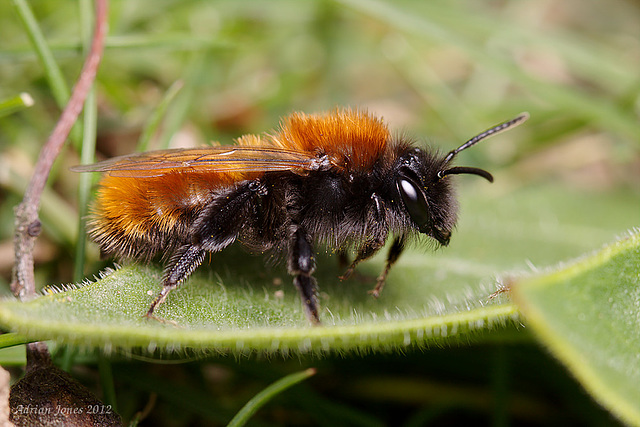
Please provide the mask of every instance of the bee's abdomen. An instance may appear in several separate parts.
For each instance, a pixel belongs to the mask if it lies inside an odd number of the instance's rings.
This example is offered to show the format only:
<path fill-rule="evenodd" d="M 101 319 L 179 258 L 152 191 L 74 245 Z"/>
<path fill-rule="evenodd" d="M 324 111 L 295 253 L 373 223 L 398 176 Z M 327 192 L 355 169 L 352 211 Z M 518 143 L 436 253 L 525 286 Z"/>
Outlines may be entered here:
<path fill-rule="evenodd" d="M 133 258 L 147 258 L 176 247 L 190 240 L 192 224 L 220 186 L 219 180 L 208 180 L 205 173 L 176 173 L 156 177 L 146 178 L 134 178 L 107 176 L 101 181 L 96 202 L 92 209 L 91 218 L 89 222 L 90 234 L 105 254 Z"/>

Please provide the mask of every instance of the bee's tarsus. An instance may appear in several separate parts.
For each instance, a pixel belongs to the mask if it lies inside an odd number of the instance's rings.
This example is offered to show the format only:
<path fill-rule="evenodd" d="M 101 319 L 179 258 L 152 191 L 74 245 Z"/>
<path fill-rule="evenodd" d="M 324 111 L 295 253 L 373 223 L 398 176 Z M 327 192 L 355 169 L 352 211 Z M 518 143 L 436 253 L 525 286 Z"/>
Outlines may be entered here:
<path fill-rule="evenodd" d="M 403 251 L 405 247 L 405 243 L 406 237 L 403 235 L 395 238 L 390 248 L 385 265 L 384 269 L 378 277 L 376 281 L 376 286 L 368 293 L 377 299 L 379 297 L 386 282 L 386 279 L 391 268 L 397 261 Z"/>
<path fill-rule="evenodd" d="M 295 223 L 291 225 L 291 233 L 289 254 L 288 267 L 289 273 L 294 276 L 293 282 L 300 293 L 305 311 L 309 320 L 314 324 L 320 324 L 318 304 L 316 281 L 312 275 L 316 268 L 313 248 L 309 237 L 302 227 Z"/>

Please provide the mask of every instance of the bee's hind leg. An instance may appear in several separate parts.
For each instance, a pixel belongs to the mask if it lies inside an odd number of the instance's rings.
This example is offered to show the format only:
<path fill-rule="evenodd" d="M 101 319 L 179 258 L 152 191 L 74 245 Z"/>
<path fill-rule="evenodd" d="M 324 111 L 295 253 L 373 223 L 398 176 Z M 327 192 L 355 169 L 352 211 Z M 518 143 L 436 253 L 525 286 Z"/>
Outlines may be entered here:
<path fill-rule="evenodd" d="M 151 305 L 145 316 L 148 318 L 155 318 L 154 313 L 155 309 L 165 301 L 169 293 L 174 289 L 178 287 L 180 283 L 190 276 L 193 271 L 202 263 L 206 252 L 198 246 L 192 245 L 184 245 L 172 256 L 164 273 L 162 282 L 163 288 L 154 300 Z"/>
<path fill-rule="evenodd" d="M 247 213 L 252 201 L 257 197 L 264 195 L 266 191 L 260 181 L 254 179 L 212 200 L 195 220 L 191 230 L 191 242 L 180 247 L 170 259 L 163 277 L 163 288 L 152 304 L 145 317 L 153 317 L 154 310 L 163 303 L 170 292 L 189 276 L 202 262 L 206 252 L 219 252 L 234 242 L 246 221 Z"/>
<path fill-rule="evenodd" d="M 315 270 L 315 259 L 312 246 L 309 237 L 299 225 L 294 225 L 290 243 L 288 266 L 289 273 L 293 275 L 293 280 L 294 284 L 300 293 L 302 301 L 307 317 L 312 324 L 316 325 L 320 325 L 319 314 L 319 304 L 316 289 L 316 280 L 312 275 Z"/>

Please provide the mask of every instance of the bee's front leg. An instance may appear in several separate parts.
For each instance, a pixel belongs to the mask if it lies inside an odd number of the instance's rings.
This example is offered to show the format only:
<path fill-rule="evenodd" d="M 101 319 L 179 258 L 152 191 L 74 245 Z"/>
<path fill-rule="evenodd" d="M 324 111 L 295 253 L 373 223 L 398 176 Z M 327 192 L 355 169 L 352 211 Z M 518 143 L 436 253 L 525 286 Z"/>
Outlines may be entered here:
<path fill-rule="evenodd" d="M 373 297 L 378 298 L 385 284 L 388 273 L 390 269 L 397 260 L 403 251 L 405 247 L 405 236 L 397 236 L 394 240 L 389 250 L 385 267 L 381 273 L 378 277 L 376 282 L 376 286 L 371 290 L 369 292 Z"/>
<path fill-rule="evenodd" d="M 366 221 L 367 229 L 367 239 L 360 247 L 353 262 L 349 265 L 345 272 L 340 278 L 342 281 L 348 279 L 352 274 L 359 263 L 372 257 L 384 246 L 388 236 L 388 227 L 386 218 L 384 202 L 376 193 L 372 193 L 367 211 Z"/>

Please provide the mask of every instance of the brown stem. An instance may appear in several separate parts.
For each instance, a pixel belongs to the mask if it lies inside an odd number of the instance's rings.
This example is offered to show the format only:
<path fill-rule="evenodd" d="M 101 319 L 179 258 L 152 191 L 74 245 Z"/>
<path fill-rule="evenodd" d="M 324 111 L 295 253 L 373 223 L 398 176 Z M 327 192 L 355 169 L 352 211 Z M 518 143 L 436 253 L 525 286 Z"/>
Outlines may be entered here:
<path fill-rule="evenodd" d="M 52 166 L 81 111 L 86 97 L 95 79 L 96 74 L 102 55 L 107 27 L 107 0 L 96 0 L 96 24 L 90 50 L 69 101 L 49 138 L 42 149 L 35 167 L 34 172 L 22 202 L 15 208 L 15 233 L 14 237 L 15 259 L 12 288 L 14 295 L 25 298 L 35 295 L 33 250 L 35 241 L 41 230 L 41 226 L 38 216 L 41 195 L 43 191 Z"/>

